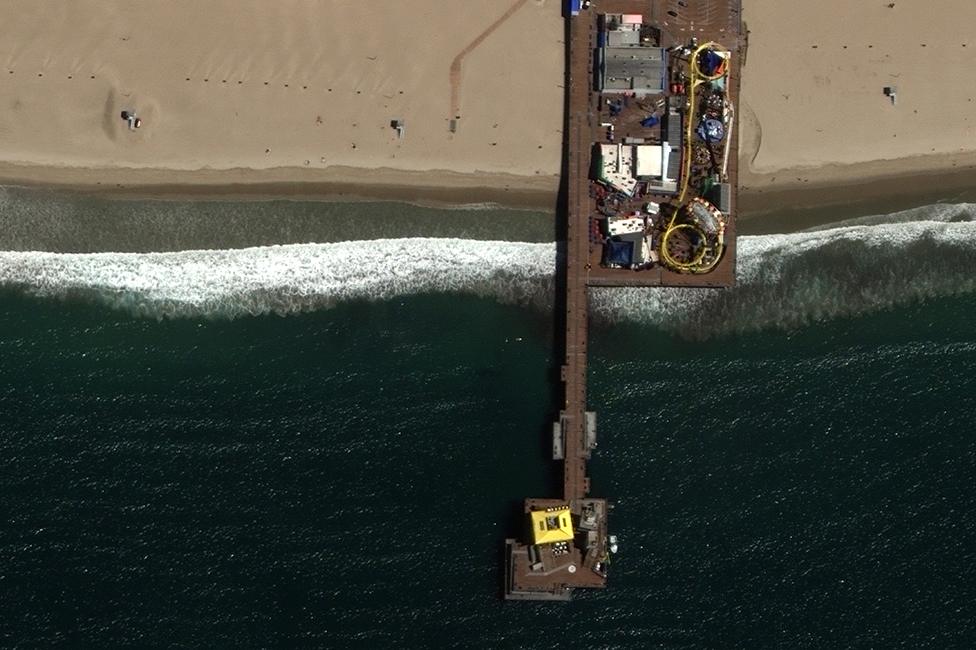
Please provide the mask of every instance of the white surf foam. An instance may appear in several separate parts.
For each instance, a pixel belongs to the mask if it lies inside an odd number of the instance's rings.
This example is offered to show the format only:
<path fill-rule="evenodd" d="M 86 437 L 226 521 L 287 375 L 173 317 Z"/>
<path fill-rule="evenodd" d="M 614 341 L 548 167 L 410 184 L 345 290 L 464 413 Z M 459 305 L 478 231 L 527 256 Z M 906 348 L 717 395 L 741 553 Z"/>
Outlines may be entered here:
<path fill-rule="evenodd" d="M 910 302 L 976 291 L 976 227 L 970 210 L 968 220 L 896 222 L 870 226 L 851 226 L 818 231 L 739 238 L 736 286 L 731 290 L 683 289 L 631 289 L 594 291 L 593 303 L 596 311 L 612 321 L 630 320 L 649 323 L 693 338 L 771 328 L 792 328 L 823 319 L 867 313 Z"/>
<path fill-rule="evenodd" d="M 233 316 L 270 313 L 285 314 L 327 307 L 346 300 L 378 300 L 419 293 L 454 292 L 490 297 L 503 302 L 551 306 L 556 257 L 555 244 L 417 238 L 265 247 L 233 250 L 141 254 L 125 253 L 71 254 L 0 252 L 0 286 L 16 287 L 34 296 L 85 298 L 147 316 Z M 725 290 L 687 289 L 600 289 L 592 291 L 593 316 L 610 322 L 635 321 L 696 338 L 768 328 L 791 328 L 822 319 L 861 314 L 917 300 L 976 291 L 976 225 L 973 206 L 936 206 L 907 222 L 903 213 L 872 225 L 854 225 L 799 233 L 739 238 L 736 288 Z"/>
<path fill-rule="evenodd" d="M 431 292 L 460 292 L 493 297 L 506 302 L 529 302 L 551 293 L 555 264 L 555 245 L 446 239 L 398 239 L 263 247 L 232 250 L 147 253 L 60 254 L 37 252 L 0 252 L 0 285 L 19 287 L 31 295 L 47 297 L 83 297 L 144 315 L 159 316 L 230 316 L 272 313 L 284 314 L 331 306 L 338 301 L 362 299 L 386 299 L 401 295 Z"/>
<path fill-rule="evenodd" d="M 973 221 L 976 214 L 976 204 L 968 203 L 941 203 L 939 204 L 927 205 L 891 213 L 865 216 L 810 228 L 806 232 L 830 230 L 846 227 L 864 225 L 878 225 L 922 221 L 949 222 L 962 222 Z"/>

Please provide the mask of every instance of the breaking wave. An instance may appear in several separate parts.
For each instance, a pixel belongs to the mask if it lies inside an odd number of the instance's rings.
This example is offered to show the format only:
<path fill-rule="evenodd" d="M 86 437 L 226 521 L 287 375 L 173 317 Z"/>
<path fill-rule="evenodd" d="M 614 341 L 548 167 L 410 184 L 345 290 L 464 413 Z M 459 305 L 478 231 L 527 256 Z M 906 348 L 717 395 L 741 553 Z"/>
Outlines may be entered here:
<path fill-rule="evenodd" d="M 552 294 L 555 259 L 555 245 L 434 238 L 412 238 L 315 244 L 301 244 L 225 250 L 154 253 L 113 253 L 69 254 L 34 252 L 0 252 L 0 285 L 20 288 L 29 294 L 42 297 L 82 297 L 142 315 L 170 317 L 286 314 L 328 307 L 342 301 L 362 299 L 379 300 L 409 294 L 443 292 L 460 292 L 495 298 L 506 302 L 525 303 Z"/>
<path fill-rule="evenodd" d="M 835 229 L 846 227 L 891 224 L 918 221 L 944 222 L 944 223 L 973 221 L 976 216 L 976 204 L 966 203 L 953 204 L 949 203 L 944 203 L 917 207 L 892 213 L 865 216 L 846 220 L 808 229 L 807 232 Z"/>
<path fill-rule="evenodd" d="M 613 321 L 640 321 L 696 338 L 774 328 L 788 329 L 825 319 L 863 314 L 922 300 L 976 291 L 976 206 L 968 205 L 939 206 L 934 219 L 907 221 L 905 213 L 872 218 L 872 225 L 852 225 L 794 233 L 738 238 L 737 286 L 730 290 L 633 289 L 597 290 L 592 297 L 596 312 Z"/>
<path fill-rule="evenodd" d="M 0 285 L 36 296 L 93 300 L 140 315 L 159 317 L 231 317 L 253 314 L 286 314 L 328 307 L 341 301 L 387 299 L 410 294 L 455 292 L 493 298 L 502 302 L 546 307 L 552 304 L 556 255 L 555 244 L 420 238 L 274 246 L 231 250 L 160 253 L 61 254 L 37 252 L 0 252 Z M 737 286 L 729 290 L 693 289 L 594 289 L 591 295 L 594 316 L 607 322 L 641 322 L 696 338 L 770 328 L 789 328 L 824 319 L 866 313 L 909 302 L 976 290 L 976 205 L 928 206 L 928 208 L 852 221 L 835 227 L 795 233 L 738 238 Z"/>

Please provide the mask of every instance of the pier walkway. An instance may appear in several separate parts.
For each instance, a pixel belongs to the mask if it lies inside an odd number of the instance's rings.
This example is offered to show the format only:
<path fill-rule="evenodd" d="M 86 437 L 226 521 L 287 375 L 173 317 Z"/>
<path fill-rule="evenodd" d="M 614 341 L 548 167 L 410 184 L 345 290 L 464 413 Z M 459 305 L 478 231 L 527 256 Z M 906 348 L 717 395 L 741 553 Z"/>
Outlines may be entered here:
<path fill-rule="evenodd" d="M 569 40 L 567 68 L 568 115 L 566 120 L 567 168 L 567 214 L 565 274 L 565 356 L 560 375 L 564 386 L 564 403 L 553 429 L 553 458 L 563 462 L 563 499 L 526 499 L 523 510 L 534 523 L 525 542 L 506 539 L 505 599 L 568 600 L 574 587 L 605 588 L 612 539 L 607 532 L 608 505 L 605 499 L 591 498 L 587 462 L 596 444 L 596 415 L 587 411 L 588 286 L 729 286 L 734 282 L 735 230 L 731 213 L 724 259 L 707 274 L 692 275 L 657 267 L 639 271 L 600 268 L 600 252 L 593 240 L 591 223 L 597 212 L 590 177 L 594 144 L 605 141 L 605 117 L 601 115 L 603 96 L 594 89 L 594 51 L 600 40 L 598 14 L 642 15 L 644 23 L 657 31 L 660 47 L 669 48 L 687 44 L 693 39 L 721 41 L 732 53 L 735 73 L 727 92 L 734 103 L 738 94 L 738 58 L 741 0 L 694 0 L 680 3 L 675 0 L 602 0 L 569 19 Z M 567 511 L 576 525 L 572 530 L 557 530 L 556 522 Z M 565 541 L 552 543 L 540 541 L 540 536 L 566 534 Z M 734 156 L 729 162 L 733 189 L 737 171 Z M 736 151 L 737 141 L 731 140 L 732 151 Z"/>

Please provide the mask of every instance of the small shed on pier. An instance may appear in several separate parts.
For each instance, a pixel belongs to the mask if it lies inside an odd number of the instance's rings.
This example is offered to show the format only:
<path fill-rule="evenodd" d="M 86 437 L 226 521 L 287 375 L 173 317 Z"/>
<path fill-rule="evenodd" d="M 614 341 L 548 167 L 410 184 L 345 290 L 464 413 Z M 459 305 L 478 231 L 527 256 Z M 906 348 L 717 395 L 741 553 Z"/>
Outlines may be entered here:
<path fill-rule="evenodd" d="M 544 510 L 534 510 L 530 512 L 530 516 L 533 533 L 533 544 L 547 544 L 556 542 L 573 540 L 574 536 L 569 506 L 561 508 L 551 508 Z"/>

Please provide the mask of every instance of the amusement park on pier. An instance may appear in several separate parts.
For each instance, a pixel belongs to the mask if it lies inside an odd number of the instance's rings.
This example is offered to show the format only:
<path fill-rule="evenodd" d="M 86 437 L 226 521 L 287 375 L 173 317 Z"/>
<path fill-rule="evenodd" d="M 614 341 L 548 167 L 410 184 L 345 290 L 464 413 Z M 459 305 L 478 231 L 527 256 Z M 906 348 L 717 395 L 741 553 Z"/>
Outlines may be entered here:
<path fill-rule="evenodd" d="M 741 0 L 567 0 L 567 112 L 565 124 L 566 158 L 565 355 L 560 371 L 566 399 L 552 430 L 552 459 L 563 464 L 562 498 L 526 499 L 523 505 L 524 534 L 506 540 L 504 594 L 509 600 L 569 600 L 574 588 L 605 588 L 613 556 L 626 543 L 607 532 L 611 502 L 591 496 L 586 464 L 597 444 L 597 415 L 586 407 L 588 320 L 588 288 L 621 286 L 728 287 L 734 283 L 736 243 L 737 155 L 736 105 L 744 47 L 741 30 Z"/>

